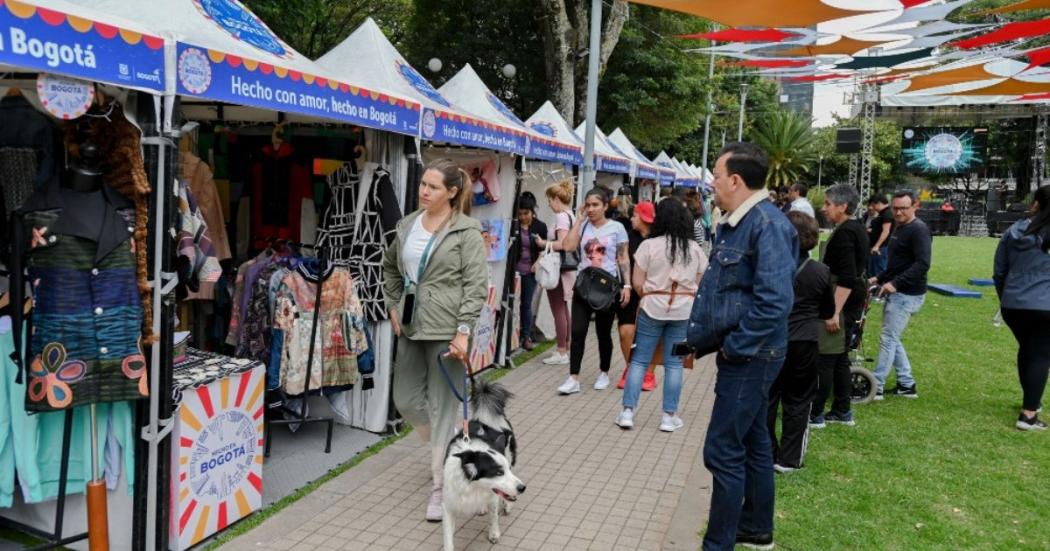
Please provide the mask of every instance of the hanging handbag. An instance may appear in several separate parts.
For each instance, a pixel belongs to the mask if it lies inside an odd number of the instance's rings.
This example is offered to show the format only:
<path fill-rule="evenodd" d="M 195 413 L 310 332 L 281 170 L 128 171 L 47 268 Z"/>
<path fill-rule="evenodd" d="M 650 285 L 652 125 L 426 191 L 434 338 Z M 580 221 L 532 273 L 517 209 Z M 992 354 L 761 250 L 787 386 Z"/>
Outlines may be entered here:
<path fill-rule="evenodd" d="M 577 271 L 580 260 L 580 257 L 578 248 L 571 251 L 560 251 L 560 272 Z M 568 214 L 570 221 L 570 228 L 574 223 L 574 219 L 571 213 Z M 582 235 L 583 228 L 581 228 L 581 237 Z M 555 236 L 557 232 L 555 229 Z"/>
<path fill-rule="evenodd" d="M 543 289 L 550 290 L 557 288 L 561 280 L 561 264 L 560 255 L 553 254 L 553 244 L 549 241 L 546 246 L 543 254 L 538 261 L 536 271 L 536 281 Z"/>
<path fill-rule="evenodd" d="M 588 267 L 578 273 L 573 293 L 586 303 L 590 309 L 596 312 L 606 312 L 612 309 L 620 297 L 621 284 L 619 278 L 600 268 Z"/>

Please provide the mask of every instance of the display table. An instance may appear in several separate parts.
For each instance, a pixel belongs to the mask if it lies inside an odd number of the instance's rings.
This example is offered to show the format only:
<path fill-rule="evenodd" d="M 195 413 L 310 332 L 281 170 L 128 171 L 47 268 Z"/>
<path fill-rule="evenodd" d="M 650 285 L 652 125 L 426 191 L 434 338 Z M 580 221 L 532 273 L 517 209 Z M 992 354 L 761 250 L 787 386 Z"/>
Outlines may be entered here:
<path fill-rule="evenodd" d="M 185 360 L 174 366 L 174 397 L 178 406 L 172 437 L 172 456 L 170 548 L 176 551 L 187 549 L 259 509 L 262 501 L 263 425 L 265 378 L 265 366 L 261 363 L 189 349 Z"/>

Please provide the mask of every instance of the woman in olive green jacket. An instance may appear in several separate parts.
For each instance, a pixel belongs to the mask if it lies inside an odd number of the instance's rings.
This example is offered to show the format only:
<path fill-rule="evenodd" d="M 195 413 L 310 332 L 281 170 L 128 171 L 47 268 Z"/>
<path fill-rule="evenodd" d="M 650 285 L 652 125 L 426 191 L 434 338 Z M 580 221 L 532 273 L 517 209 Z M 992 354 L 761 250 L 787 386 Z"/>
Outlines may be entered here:
<path fill-rule="evenodd" d="M 487 248 L 482 237 L 480 223 L 469 216 L 471 181 L 468 174 L 450 159 L 441 159 L 428 164 L 419 188 L 419 210 L 407 216 L 398 224 L 396 241 L 386 250 L 383 267 L 387 306 L 395 334 L 399 336 L 393 379 L 393 400 L 399 412 L 431 446 L 433 487 L 426 511 L 426 520 L 434 522 L 442 521 L 442 493 L 444 452 L 454 433 L 461 405 L 440 371 L 437 358 L 440 353 L 453 382 L 459 386 L 468 359 L 470 337 L 485 302 L 488 286 L 486 261 Z"/>

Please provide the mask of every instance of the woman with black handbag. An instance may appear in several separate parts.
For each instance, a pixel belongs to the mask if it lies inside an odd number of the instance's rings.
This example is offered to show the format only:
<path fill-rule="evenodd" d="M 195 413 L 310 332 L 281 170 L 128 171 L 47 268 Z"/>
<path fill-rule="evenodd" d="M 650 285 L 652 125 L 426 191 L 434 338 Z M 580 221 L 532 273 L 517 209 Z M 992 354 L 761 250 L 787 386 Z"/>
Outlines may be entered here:
<path fill-rule="evenodd" d="M 594 390 L 603 390 L 609 386 L 608 372 L 610 368 L 613 346 L 611 331 L 617 307 L 626 305 L 630 299 L 630 263 L 628 254 L 629 238 L 623 224 L 606 218 L 605 214 L 610 200 L 603 190 L 594 187 L 585 195 L 584 202 L 570 231 L 562 241 L 565 250 L 580 248 L 579 270 L 573 291 L 572 308 L 572 330 L 570 354 L 570 376 L 557 390 L 562 394 L 572 394 L 580 391 L 578 377 L 581 367 L 590 319 L 594 316 L 599 348 L 600 373 L 594 385 Z"/>

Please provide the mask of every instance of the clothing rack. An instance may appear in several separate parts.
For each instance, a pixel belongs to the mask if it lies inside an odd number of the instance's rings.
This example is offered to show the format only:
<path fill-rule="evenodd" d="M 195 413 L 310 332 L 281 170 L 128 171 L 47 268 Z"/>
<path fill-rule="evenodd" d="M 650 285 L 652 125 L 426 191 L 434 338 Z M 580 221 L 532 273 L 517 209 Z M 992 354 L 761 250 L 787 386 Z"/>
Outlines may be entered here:
<path fill-rule="evenodd" d="M 29 551 L 41 551 L 61 548 L 68 544 L 88 539 L 88 532 L 63 537 L 64 518 L 71 438 L 74 410 L 71 408 L 65 410 L 61 455 L 60 474 L 58 493 L 56 500 L 54 531 L 50 533 L 22 523 L 2 517 L 0 517 L 0 525 L 32 536 L 40 539 L 47 543 L 27 549 Z"/>
<path fill-rule="evenodd" d="M 322 417 L 314 417 L 308 416 L 308 407 L 310 388 L 313 370 L 313 362 L 321 308 L 322 290 L 327 260 L 327 247 L 308 246 L 317 249 L 320 263 L 318 280 L 316 286 L 314 314 L 312 322 L 305 383 L 301 407 L 297 413 L 290 410 L 282 403 L 279 409 L 299 417 L 290 419 L 278 419 L 270 420 L 264 414 L 264 456 L 269 458 L 271 445 L 270 430 L 272 425 L 297 425 L 315 423 L 327 423 L 325 453 L 330 453 L 334 426 L 334 418 L 330 416 Z M 323 379 L 323 352 L 321 358 L 321 375 Z"/>

